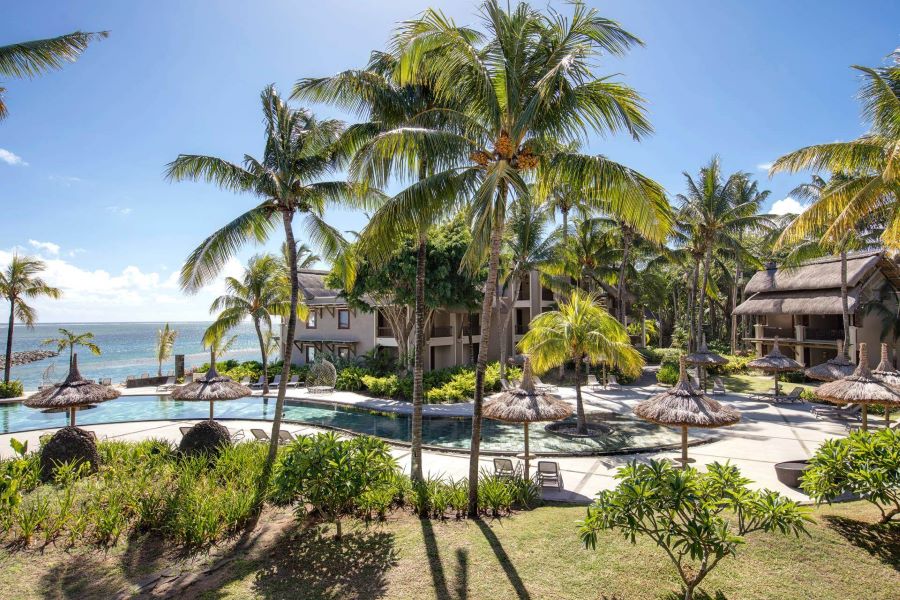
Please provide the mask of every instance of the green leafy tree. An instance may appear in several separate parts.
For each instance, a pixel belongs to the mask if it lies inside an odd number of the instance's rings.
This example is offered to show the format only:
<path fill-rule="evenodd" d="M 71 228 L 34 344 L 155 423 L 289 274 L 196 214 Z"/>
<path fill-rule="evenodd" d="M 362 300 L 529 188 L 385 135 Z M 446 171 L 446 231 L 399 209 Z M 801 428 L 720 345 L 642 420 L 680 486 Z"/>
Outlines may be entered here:
<path fill-rule="evenodd" d="M 68 348 L 70 353 L 69 364 L 71 364 L 75 347 L 79 346 L 87 348 L 93 354 L 97 356 L 101 356 L 101 350 L 99 346 L 93 342 L 94 334 L 90 332 L 77 334 L 70 330 L 63 328 L 57 329 L 61 337 L 45 339 L 42 343 L 45 345 L 56 345 L 58 353 Z"/>
<path fill-rule="evenodd" d="M 663 549 L 675 567 L 683 583 L 685 600 L 691 600 L 695 590 L 724 557 L 735 555 L 747 536 L 757 531 L 801 534 L 805 532 L 805 523 L 810 520 L 806 509 L 776 492 L 750 490 L 751 481 L 741 475 L 737 467 L 729 464 L 711 463 L 703 473 L 694 469 L 673 468 L 668 462 L 651 461 L 649 465 L 635 462 L 618 470 L 616 478 L 619 482 L 615 489 L 600 492 L 579 526 L 582 542 L 589 548 L 596 549 L 599 532 L 606 530 L 619 531 L 633 543 L 640 536 L 646 536 Z"/>
<path fill-rule="evenodd" d="M 72 33 L 56 37 L 0 46 L 0 76 L 18 78 L 33 78 L 46 72 L 60 69 L 67 63 L 74 62 L 86 49 L 91 42 L 108 37 L 108 32 L 88 33 L 77 31 Z M 7 109 L 3 99 L 4 88 L 0 86 L 0 121 L 7 116 Z"/>
<path fill-rule="evenodd" d="M 162 376 L 162 364 L 171 357 L 178 334 L 178 330 L 171 329 L 169 323 L 166 323 L 163 329 L 158 330 L 156 342 L 156 358 L 158 362 L 158 376 Z"/>
<path fill-rule="evenodd" d="M 42 297 L 57 299 L 63 295 L 61 290 L 51 286 L 38 275 L 45 270 L 45 263 L 36 257 L 20 256 L 16 254 L 7 266 L 0 274 L 0 296 L 9 302 L 9 313 L 3 383 L 9 384 L 10 378 L 15 320 L 17 319 L 29 329 L 33 328 L 37 318 L 37 311 L 25 301 Z"/>
<path fill-rule="evenodd" d="M 338 120 L 317 120 L 309 111 L 292 108 L 281 99 L 273 86 L 269 86 L 260 94 L 265 126 L 264 152 L 261 160 L 246 154 L 241 165 L 217 157 L 202 155 L 181 155 L 167 167 L 167 177 L 172 180 L 203 180 L 212 182 L 225 189 L 252 193 L 262 201 L 209 236 L 187 259 L 181 273 L 181 286 L 186 291 L 195 292 L 216 277 L 226 262 L 246 243 L 266 241 L 280 223 L 284 230 L 289 270 L 290 308 L 283 346 L 283 367 L 273 420 L 270 448 L 260 487 L 266 487 L 276 456 L 287 382 L 290 378 L 291 350 L 296 329 L 299 295 L 297 272 L 297 243 L 294 236 L 293 221 L 295 215 L 300 215 L 303 229 L 311 243 L 321 249 L 326 258 L 337 256 L 345 242 L 339 231 L 326 222 L 325 213 L 328 208 L 338 206 L 363 208 L 375 205 L 382 195 L 366 186 L 344 181 L 321 181 L 324 177 L 339 171 L 345 157 L 334 146 L 345 126 Z"/>
<path fill-rule="evenodd" d="M 263 393 L 269 394 L 267 349 L 264 332 L 272 330 L 272 318 L 276 316 L 283 318 L 289 316 L 291 305 L 288 280 L 282 264 L 274 255 L 264 254 L 251 257 L 240 280 L 233 277 L 226 277 L 225 282 L 226 293 L 213 301 L 209 311 L 219 313 L 214 323 L 209 327 L 204 338 L 204 344 L 209 344 L 212 339 L 222 339 L 226 332 L 233 329 L 249 318 L 253 324 L 257 337 L 262 360 L 263 374 L 265 378 Z M 305 304 L 297 300 L 297 316 L 302 319 L 308 314 Z"/>
<path fill-rule="evenodd" d="M 470 457 L 469 513 L 477 515 L 477 493 L 485 372 L 490 344 L 502 241 L 510 200 L 529 193 L 526 179 L 535 173 L 539 197 L 563 183 L 582 193 L 586 203 L 619 216 L 646 234 L 664 239 L 669 227 L 670 210 L 661 188 L 648 178 L 605 157 L 565 152 L 565 145 L 591 131 L 602 133 L 626 131 L 637 139 L 650 131 L 640 96 L 628 86 L 593 74 L 594 63 L 601 54 L 621 55 L 640 41 L 617 24 L 579 2 L 571 5 L 571 15 L 539 12 L 524 2 L 505 10 L 497 0 L 486 0 L 480 5 L 481 31 L 460 25 L 433 8 L 401 25 L 391 45 L 400 62 L 399 83 L 429 85 L 434 92 L 442 119 L 438 124 L 399 128 L 380 134 L 355 161 L 355 171 L 380 184 L 390 174 L 418 178 L 421 161 L 427 161 L 430 173 L 408 191 L 411 204 L 430 205 L 433 198 L 455 198 L 468 202 L 474 242 L 466 259 L 469 267 L 480 267 L 487 258 L 488 271 L 481 314 L 482 336 L 477 364 Z"/>
<path fill-rule="evenodd" d="M 895 429 L 884 429 L 873 432 L 858 431 L 845 438 L 828 439 L 819 448 L 810 460 L 810 467 L 803 473 L 802 488 L 816 503 L 829 502 L 833 499 L 846 494 L 856 495 L 875 505 L 881 513 L 881 524 L 887 523 L 900 514 L 900 432 Z"/>
<path fill-rule="evenodd" d="M 887 218 L 881 238 L 887 248 L 900 249 L 900 171 L 897 167 L 897 153 L 900 146 L 900 49 L 891 53 L 891 66 L 876 68 L 854 66 L 862 75 L 862 84 L 859 94 L 864 119 L 870 123 L 870 130 L 864 135 L 848 142 L 834 142 L 805 147 L 781 157 L 773 163 L 770 174 L 785 172 L 792 173 L 807 169 L 841 175 L 843 179 L 839 185 L 829 186 L 785 231 L 782 237 L 783 243 L 788 244 L 820 232 L 828 241 L 837 242 L 875 213 L 885 213 Z"/>
<path fill-rule="evenodd" d="M 531 320 L 528 331 L 519 342 L 520 350 L 531 357 L 533 368 L 539 373 L 570 360 L 574 361 L 577 414 L 577 429 L 579 433 L 588 433 L 581 391 L 581 374 L 585 358 L 594 363 L 602 361 L 617 366 L 624 372 L 632 376 L 638 375 L 643 365 L 643 358 L 631 345 L 624 326 L 597 303 L 596 295 L 576 289 L 560 303 L 559 309 L 542 313 Z"/>

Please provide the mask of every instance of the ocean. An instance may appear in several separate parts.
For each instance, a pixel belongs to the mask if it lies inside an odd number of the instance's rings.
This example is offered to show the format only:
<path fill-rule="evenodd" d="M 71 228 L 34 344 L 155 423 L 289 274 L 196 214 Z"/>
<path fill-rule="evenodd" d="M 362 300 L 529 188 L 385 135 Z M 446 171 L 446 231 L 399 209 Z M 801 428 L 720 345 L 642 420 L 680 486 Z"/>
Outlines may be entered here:
<path fill-rule="evenodd" d="M 57 348 L 41 344 L 45 339 L 59 337 L 58 328 L 65 328 L 78 334 L 88 332 L 94 333 L 94 341 L 102 351 L 101 356 L 95 356 L 86 348 L 76 347 L 80 372 L 87 379 L 111 378 L 115 382 L 124 381 L 128 375 L 138 376 L 144 373 L 157 374 L 157 363 L 155 356 L 156 334 L 166 323 L 141 322 L 137 323 L 37 323 L 33 329 L 17 324 L 14 330 L 13 351 L 20 351 Z M 186 369 L 208 361 L 209 355 L 203 348 L 201 339 L 210 322 L 171 322 L 170 327 L 178 331 L 172 358 L 162 364 L 163 373 L 174 371 L 174 354 L 184 354 Z M 43 383 L 58 382 L 64 379 L 68 370 L 68 349 L 57 357 L 19 366 L 13 365 L 10 377 L 22 381 L 26 390 L 33 390 Z M 238 336 L 234 349 L 218 360 L 234 359 L 239 361 L 260 360 L 259 346 L 252 323 L 246 322 L 228 334 Z M 0 329 L 0 355 L 5 354 L 7 328 L 4 324 Z"/>

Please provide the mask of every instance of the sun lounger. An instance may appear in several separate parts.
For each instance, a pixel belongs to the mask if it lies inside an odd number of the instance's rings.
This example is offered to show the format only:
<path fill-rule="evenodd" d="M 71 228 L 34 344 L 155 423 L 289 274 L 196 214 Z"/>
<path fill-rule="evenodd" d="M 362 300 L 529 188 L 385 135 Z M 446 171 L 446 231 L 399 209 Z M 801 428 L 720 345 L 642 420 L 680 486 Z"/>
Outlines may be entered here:
<path fill-rule="evenodd" d="M 266 442 L 270 442 L 270 437 L 264 430 L 260 429 L 250 429 L 251 433 L 254 437 L 256 441 Z"/>
<path fill-rule="evenodd" d="M 256 383 L 251 384 L 249 387 L 253 388 L 251 389 L 256 389 L 263 388 L 265 381 L 265 377 L 261 375 Z"/>
<path fill-rule="evenodd" d="M 711 394 L 716 395 L 723 395 L 727 393 L 724 383 L 720 377 L 716 377 L 713 382 L 713 386 L 712 389 Z"/>
<path fill-rule="evenodd" d="M 586 384 L 590 391 L 596 392 L 601 390 L 603 386 L 598 380 L 596 376 L 597 375 L 589 374 L 587 376 L 587 380 Z"/>
<path fill-rule="evenodd" d="M 279 443 L 281 444 L 286 443 L 290 443 L 295 441 L 295 437 L 289 431 L 283 430 L 279 430 Z"/>
<path fill-rule="evenodd" d="M 786 395 L 776 396 L 772 395 L 772 402 L 777 403 L 788 403 L 803 402 L 801 395 L 803 391 L 802 387 L 796 386 L 790 393 Z"/>
<path fill-rule="evenodd" d="M 512 477 L 516 475 L 516 471 L 513 464 L 512 460 L 508 458 L 493 458 L 494 470 L 494 475 L 501 477 Z"/>
<path fill-rule="evenodd" d="M 835 413 L 846 414 L 853 414 L 861 412 L 861 407 L 856 404 L 848 404 L 843 406 L 827 405 L 819 405 L 812 408 L 809 410 L 816 416 Z"/>
<path fill-rule="evenodd" d="M 300 383 L 299 380 L 299 375 L 293 375 L 290 379 L 287 384 L 287 387 L 298 387 Z"/>
<path fill-rule="evenodd" d="M 815 413 L 816 419 L 826 419 L 839 422 L 858 421 L 861 417 L 861 413 L 862 409 L 861 405 L 848 405 L 850 408 L 842 409 L 836 408 L 833 410 L 821 410 Z"/>
<path fill-rule="evenodd" d="M 173 376 L 168 377 L 165 383 L 158 386 L 157 385 L 156 392 L 167 391 L 171 391 L 175 387 L 176 383 L 176 378 Z"/>
<path fill-rule="evenodd" d="M 279 387 L 281 380 L 282 379 L 280 374 L 277 374 L 271 382 L 269 386 L 275 388 Z"/>
<path fill-rule="evenodd" d="M 607 386 L 606 384 L 607 389 L 611 388 L 615 388 L 617 389 L 621 387 L 617 380 L 615 375 L 609 374 L 607 381 Z"/>
<path fill-rule="evenodd" d="M 554 486 L 559 489 L 563 489 L 563 483 L 561 473 L 557 462 L 549 461 L 538 461 L 537 470 L 535 477 L 537 482 L 541 487 L 550 486 Z"/>
<path fill-rule="evenodd" d="M 232 441 L 239 441 L 244 439 L 245 433 L 243 429 L 233 430 L 229 429 L 229 433 Z"/>
<path fill-rule="evenodd" d="M 104 378 L 100 380 L 100 384 L 103 385 L 108 386 L 112 385 L 111 378 Z"/>
<path fill-rule="evenodd" d="M 191 427 L 189 426 L 182 426 L 178 428 L 182 436 L 186 435 L 191 429 Z"/>
<path fill-rule="evenodd" d="M 536 388 L 541 389 L 545 391 L 557 391 L 557 386 L 550 384 L 546 384 L 542 382 L 538 376 L 534 375 L 532 379 Z"/>
<path fill-rule="evenodd" d="M 145 372 L 138 378 L 141 379 L 148 379 L 149 377 L 149 372 Z"/>
<path fill-rule="evenodd" d="M 250 385 L 250 378 L 249 376 L 245 376 L 239 382 L 241 385 L 248 386 Z"/>

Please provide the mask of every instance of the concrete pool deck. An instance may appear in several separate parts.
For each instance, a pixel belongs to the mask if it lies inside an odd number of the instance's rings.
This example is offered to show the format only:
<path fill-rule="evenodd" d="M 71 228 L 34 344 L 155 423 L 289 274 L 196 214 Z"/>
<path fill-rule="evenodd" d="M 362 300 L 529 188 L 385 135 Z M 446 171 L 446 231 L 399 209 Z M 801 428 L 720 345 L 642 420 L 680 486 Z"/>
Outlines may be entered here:
<path fill-rule="evenodd" d="M 737 394 L 716 397 L 732 404 L 741 411 L 742 421 L 733 427 L 716 430 L 690 430 L 691 440 L 711 440 L 689 448 L 689 456 L 696 460 L 695 466 L 700 467 L 715 461 L 731 461 L 760 488 L 776 490 L 794 499 L 809 500 L 802 492 L 789 488 L 778 481 L 773 466 L 778 462 L 809 458 L 825 439 L 847 435 L 843 424 L 817 419 L 811 414 L 807 403 L 776 405 Z M 644 461 L 653 458 L 674 458 L 680 454 L 676 450 L 616 455 L 555 458 L 562 471 L 565 489 L 561 492 L 545 488 L 545 499 L 587 503 L 599 490 L 615 487 L 615 470 L 632 460 Z M 193 420 L 140 422 L 85 426 L 108 439 L 136 440 L 157 436 L 177 443 L 181 437 L 178 427 L 197 422 Z M 629 412 L 635 403 L 663 389 L 654 385 L 599 392 L 582 392 L 587 412 Z M 410 403 L 375 399 L 348 392 L 335 392 L 326 396 L 305 394 L 305 390 L 290 389 L 287 397 L 331 403 L 347 404 L 369 409 L 402 412 L 411 411 Z M 458 478 L 468 475 L 468 455 L 426 450 L 424 454 L 425 471 L 435 475 Z M 28 440 L 30 448 L 37 448 L 39 437 L 53 429 L 0 435 L 0 458 L 12 455 L 9 439 Z M 424 413 L 436 416 L 470 416 L 472 408 L 471 402 L 453 405 L 426 405 Z M 270 429 L 271 422 L 221 419 L 231 430 L 243 429 L 248 439 L 250 428 Z M 409 470 L 409 449 L 395 444 L 391 450 L 404 470 Z M 287 422 L 285 428 L 292 432 L 309 433 L 322 430 L 315 427 Z M 123 395 L 156 395 L 155 388 L 134 388 L 123 391 Z M 559 395 L 574 403 L 574 388 L 560 388 Z M 492 456 L 484 456 L 481 461 L 484 468 L 492 469 Z"/>

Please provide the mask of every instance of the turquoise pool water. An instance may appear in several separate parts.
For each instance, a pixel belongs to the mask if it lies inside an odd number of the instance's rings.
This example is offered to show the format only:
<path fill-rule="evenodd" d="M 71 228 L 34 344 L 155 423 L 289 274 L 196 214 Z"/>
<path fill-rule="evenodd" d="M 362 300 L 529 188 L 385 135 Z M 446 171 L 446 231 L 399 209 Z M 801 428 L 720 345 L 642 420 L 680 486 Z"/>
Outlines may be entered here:
<path fill-rule="evenodd" d="M 607 453 L 625 450 L 676 444 L 681 440 L 677 432 L 624 415 L 602 417 L 611 432 L 588 438 L 571 439 L 544 430 L 542 424 L 533 424 L 530 429 L 530 445 L 533 452 L 560 453 Z M 287 421 L 328 426 L 376 436 L 389 440 L 408 442 L 410 438 L 411 417 L 404 414 L 374 412 L 333 403 L 312 402 L 288 399 L 283 416 Z M 77 413 L 77 425 L 84 426 L 106 423 L 153 420 L 182 420 L 207 418 L 209 405 L 204 402 L 189 402 L 173 400 L 166 396 L 124 396 Z M 67 425 L 67 415 L 63 413 L 46 413 L 17 404 L 0 405 L 0 433 L 60 427 Z M 471 418 L 427 417 L 423 421 L 423 437 L 426 444 L 456 449 L 467 449 L 470 443 Z M 215 403 L 215 417 L 221 419 L 237 419 L 272 420 L 275 398 L 249 397 L 237 400 Z M 522 426 L 487 420 L 483 423 L 482 446 L 483 451 L 521 451 L 524 442 Z"/>

